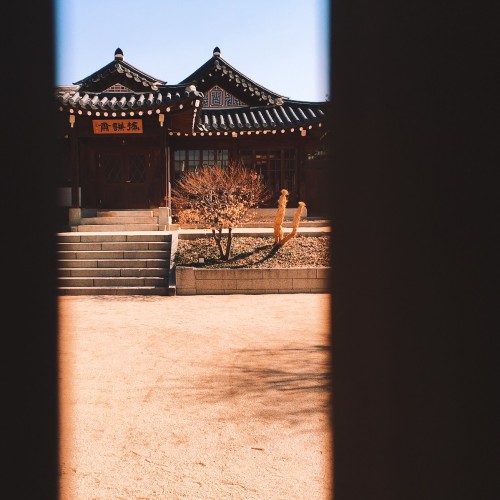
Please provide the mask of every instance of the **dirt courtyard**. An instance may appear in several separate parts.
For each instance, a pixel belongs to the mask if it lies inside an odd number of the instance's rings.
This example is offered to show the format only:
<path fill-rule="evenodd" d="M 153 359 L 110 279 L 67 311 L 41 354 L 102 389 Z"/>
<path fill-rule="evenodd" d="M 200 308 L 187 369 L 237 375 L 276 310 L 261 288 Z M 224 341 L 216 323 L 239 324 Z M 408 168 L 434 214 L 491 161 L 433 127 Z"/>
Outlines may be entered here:
<path fill-rule="evenodd" d="M 328 500 L 332 499 L 331 462 L 331 434 L 329 424 L 329 294 L 289 294 L 283 295 L 176 296 L 172 297 L 64 296 L 59 298 L 60 333 L 61 443 L 61 500 L 120 499 L 190 499 Z"/>

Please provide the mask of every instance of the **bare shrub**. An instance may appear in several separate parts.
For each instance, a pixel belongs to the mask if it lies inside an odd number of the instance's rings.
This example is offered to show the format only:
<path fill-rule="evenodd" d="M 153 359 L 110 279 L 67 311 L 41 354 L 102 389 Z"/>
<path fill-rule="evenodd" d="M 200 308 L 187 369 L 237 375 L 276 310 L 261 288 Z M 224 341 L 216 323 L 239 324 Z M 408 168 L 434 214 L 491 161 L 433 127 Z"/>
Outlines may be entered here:
<path fill-rule="evenodd" d="M 227 168 L 218 165 L 202 167 L 192 172 L 187 173 L 177 180 L 172 190 L 172 203 L 180 223 L 193 223 L 209 227 L 216 243 L 222 260 L 229 260 L 232 238 L 232 229 L 253 219 L 251 209 L 256 208 L 270 198 L 261 174 L 249 168 L 238 162 L 231 162 Z M 222 245 L 223 230 L 227 229 L 227 241 L 224 249 Z"/>

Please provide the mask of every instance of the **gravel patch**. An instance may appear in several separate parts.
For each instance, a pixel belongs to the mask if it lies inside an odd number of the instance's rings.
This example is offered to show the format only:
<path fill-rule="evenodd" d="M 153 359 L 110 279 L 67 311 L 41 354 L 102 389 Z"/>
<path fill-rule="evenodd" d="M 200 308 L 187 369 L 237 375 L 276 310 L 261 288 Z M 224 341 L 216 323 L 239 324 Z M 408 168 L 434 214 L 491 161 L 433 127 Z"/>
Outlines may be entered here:
<path fill-rule="evenodd" d="M 230 257 L 228 261 L 221 261 L 217 245 L 211 234 L 194 240 L 179 240 L 175 260 L 176 266 L 185 266 L 203 268 L 282 268 L 309 267 L 330 267 L 331 256 L 330 247 L 330 236 L 326 235 L 318 236 L 308 236 L 299 234 L 290 240 L 282 247 L 274 247 L 274 236 L 256 237 L 233 235 Z M 199 257 L 203 257 L 205 262 L 199 263 Z M 223 248 L 225 247 L 226 237 L 223 237 Z"/>

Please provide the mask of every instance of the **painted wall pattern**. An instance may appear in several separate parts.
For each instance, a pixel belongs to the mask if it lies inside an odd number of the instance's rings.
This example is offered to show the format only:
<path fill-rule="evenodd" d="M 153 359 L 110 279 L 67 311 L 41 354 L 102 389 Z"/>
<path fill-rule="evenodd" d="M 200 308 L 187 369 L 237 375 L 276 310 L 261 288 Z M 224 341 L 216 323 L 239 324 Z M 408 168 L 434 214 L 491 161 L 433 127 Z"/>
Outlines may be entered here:
<path fill-rule="evenodd" d="M 248 105 L 230 93 L 216 85 L 206 92 L 203 101 L 203 108 L 225 108 L 244 107 Z M 104 92 L 115 93 L 133 93 L 133 91 L 126 87 L 118 83 L 116 83 L 105 90 Z"/>
<path fill-rule="evenodd" d="M 203 101 L 203 108 L 221 108 L 238 107 L 242 107 L 246 106 L 246 104 L 227 91 L 216 85 L 206 92 Z"/>

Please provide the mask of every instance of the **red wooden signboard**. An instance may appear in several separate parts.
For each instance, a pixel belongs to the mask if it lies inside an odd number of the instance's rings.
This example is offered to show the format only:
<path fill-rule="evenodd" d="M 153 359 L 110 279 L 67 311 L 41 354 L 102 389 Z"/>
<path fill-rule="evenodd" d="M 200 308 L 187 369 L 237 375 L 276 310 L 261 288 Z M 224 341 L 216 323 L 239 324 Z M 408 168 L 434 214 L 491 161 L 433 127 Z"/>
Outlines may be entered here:
<path fill-rule="evenodd" d="M 140 119 L 135 120 L 131 119 L 126 119 L 122 120 L 93 120 L 93 128 L 94 134 L 143 134 L 142 120 Z"/>

